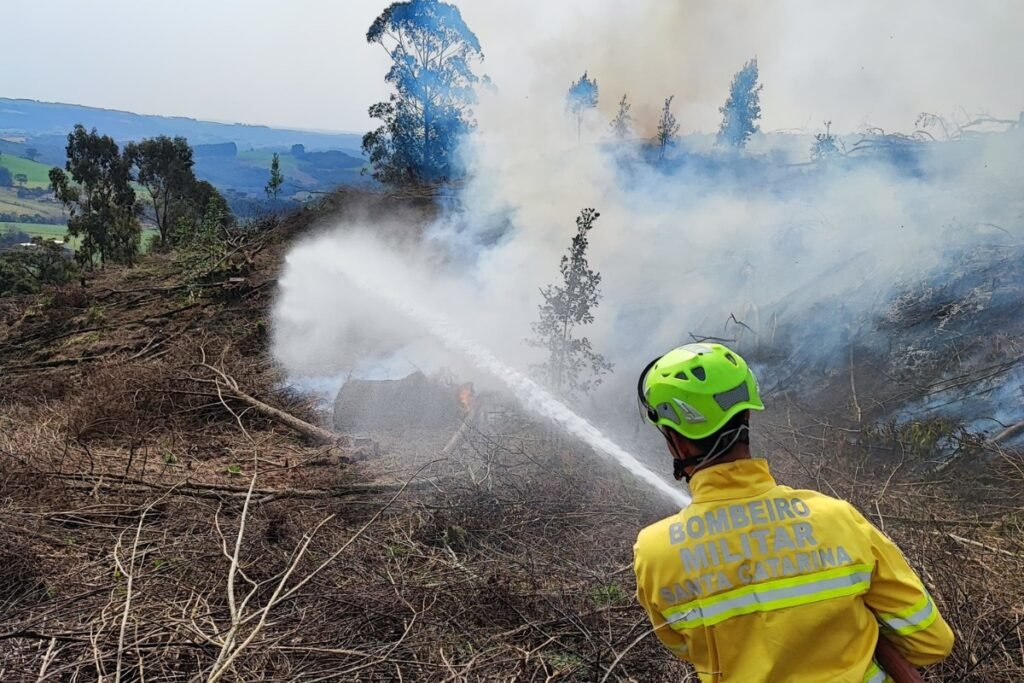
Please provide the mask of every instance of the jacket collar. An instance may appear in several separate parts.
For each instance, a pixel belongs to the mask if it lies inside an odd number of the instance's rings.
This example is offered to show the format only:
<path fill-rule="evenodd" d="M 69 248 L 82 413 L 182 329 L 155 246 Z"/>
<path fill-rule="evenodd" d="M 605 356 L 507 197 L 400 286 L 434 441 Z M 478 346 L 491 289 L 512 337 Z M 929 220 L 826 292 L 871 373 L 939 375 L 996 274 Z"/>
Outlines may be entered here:
<path fill-rule="evenodd" d="M 694 503 L 750 497 L 762 494 L 777 485 L 771 474 L 766 459 L 746 459 L 720 464 L 712 465 L 695 473 L 690 482 L 690 489 Z"/>

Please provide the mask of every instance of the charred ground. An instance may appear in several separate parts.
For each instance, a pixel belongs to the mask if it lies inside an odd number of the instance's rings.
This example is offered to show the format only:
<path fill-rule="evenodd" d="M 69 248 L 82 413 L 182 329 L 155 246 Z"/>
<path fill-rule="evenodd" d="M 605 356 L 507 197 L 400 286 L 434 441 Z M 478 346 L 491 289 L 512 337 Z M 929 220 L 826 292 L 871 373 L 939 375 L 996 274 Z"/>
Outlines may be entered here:
<path fill-rule="evenodd" d="M 241 235 L 231 256 L 198 279 L 184 281 L 171 256 L 150 256 L 134 270 L 108 270 L 86 283 L 4 301 L 0 310 L 0 675 L 3 681 L 191 680 L 681 680 L 689 674 L 658 646 L 632 597 L 631 546 L 638 528 L 672 511 L 666 504 L 547 425 L 510 412 L 486 421 L 469 412 L 456 432 L 420 429 L 404 434 L 381 430 L 370 444 L 325 432 L 329 419 L 306 397 L 287 391 L 269 356 L 268 315 L 285 249 L 324 220 L 399 219 L 414 232 L 435 216 L 430 198 L 347 192 L 330 196 L 319 205 Z M 758 427 L 755 447 L 772 460 L 779 480 L 849 498 L 902 545 L 958 634 L 955 656 L 931 672 L 932 681 L 1018 681 L 1024 671 L 1024 546 L 1021 542 L 1024 478 L 1020 454 L 993 439 L 962 439 L 957 458 L 936 461 L 935 425 L 871 426 L 872 387 L 869 374 L 832 372 L 828 402 L 779 397 Z M 909 329 L 950 309 L 946 296 L 914 298 L 917 324 L 891 316 L 890 324 Z M 968 365 L 961 382 L 984 381 L 983 366 Z M 1020 341 L 1013 331 L 1005 341 L 1007 359 Z"/>

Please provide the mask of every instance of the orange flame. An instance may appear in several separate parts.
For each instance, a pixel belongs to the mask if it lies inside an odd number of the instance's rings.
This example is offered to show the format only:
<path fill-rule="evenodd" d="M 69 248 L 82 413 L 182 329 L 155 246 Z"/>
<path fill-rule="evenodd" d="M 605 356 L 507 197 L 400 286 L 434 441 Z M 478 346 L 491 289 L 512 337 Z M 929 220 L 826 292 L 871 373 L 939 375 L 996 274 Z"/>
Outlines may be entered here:
<path fill-rule="evenodd" d="M 466 415 L 470 414 L 473 407 L 475 393 L 474 388 L 472 383 L 467 383 L 460 386 L 457 394 L 458 402 L 463 414 Z"/>

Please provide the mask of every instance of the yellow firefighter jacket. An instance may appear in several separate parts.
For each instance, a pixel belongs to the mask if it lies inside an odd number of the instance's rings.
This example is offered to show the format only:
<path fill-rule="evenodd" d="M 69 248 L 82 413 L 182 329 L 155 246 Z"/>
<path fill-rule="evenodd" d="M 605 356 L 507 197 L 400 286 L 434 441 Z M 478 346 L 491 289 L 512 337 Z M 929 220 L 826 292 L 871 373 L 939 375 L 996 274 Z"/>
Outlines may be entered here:
<path fill-rule="evenodd" d="M 891 680 L 872 658 L 880 631 L 900 649 L 911 663 L 920 666 L 943 660 L 952 649 L 953 635 L 922 583 L 893 542 L 870 523 L 848 503 L 811 491 L 776 485 L 765 460 L 751 459 L 710 466 L 696 473 L 690 484 L 694 502 L 681 512 L 641 530 L 634 549 L 637 594 L 663 644 L 677 656 L 693 664 L 703 683 L 880 683 Z"/>

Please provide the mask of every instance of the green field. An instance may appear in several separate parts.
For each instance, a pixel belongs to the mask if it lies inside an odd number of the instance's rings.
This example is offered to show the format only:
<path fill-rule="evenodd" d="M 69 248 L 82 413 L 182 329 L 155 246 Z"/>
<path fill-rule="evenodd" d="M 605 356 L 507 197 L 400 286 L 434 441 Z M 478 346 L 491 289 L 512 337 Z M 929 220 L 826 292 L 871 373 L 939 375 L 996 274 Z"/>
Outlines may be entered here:
<path fill-rule="evenodd" d="M 71 249 L 77 249 L 79 238 L 69 238 L 66 233 L 67 225 L 56 225 L 21 223 L 0 222 L 0 234 L 9 230 L 23 232 L 33 237 L 65 241 L 67 247 Z M 150 238 L 157 233 L 156 228 L 144 227 L 142 231 L 140 245 L 143 252 L 148 249 Z"/>
<path fill-rule="evenodd" d="M 261 149 L 244 151 L 239 150 L 236 158 L 241 162 L 251 166 L 267 169 L 268 175 L 273 155 L 272 151 Z M 295 157 L 287 153 L 279 153 L 279 160 L 280 168 L 282 173 L 294 173 L 298 171 L 298 163 Z"/>
<path fill-rule="evenodd" d="M 315 185 L 316 179 L 299 169 L 298 160 L 290 154 L 284 153 L 279 153 L 279 162 L 280 170 L 285 179 L 305 185 Z M 273 156 L 273 152 L 265 150 L 238 151 L 237 157 L 238 161 L 248 166 L 266 170 L 268 179 Z"/>
<path fill-rule="evenodd" d="M 0 158 L 0 166 L 7 168 L 13 177 L 19 174 L 24 174 L 28 177 L 27 187 L 36 188 L 49 187 L 49 179 L 48 174 L 51 167 L 47 165 L 33 161 L 20 157 L 11 156 L 10 154 L 3 154 Z"/>
<path fill-rule="evenodd" d="M 29 214 L 40 214 L 52 219 L 57 223 L 63 222 L 65 218 L 63 206 L 55 201 L 50 201 L 39 199 L 27 199 L 19 198 L 15 190 L 8 188 L 0 188 L 0 213 Z"/>
<path fill-rule="evenodd" d="M 40 237 L 47 239 L 66 241 L 66 245 L 72 249 L 77 248 L 78 243 L 77 239 L 68 239 L 66 232 L 67 225 L 32 224 L 30 223 L 20 223 L 0 222 L 0 233 L 9 231 L 22 232 L 26 233 L 33 237 Z"/>

